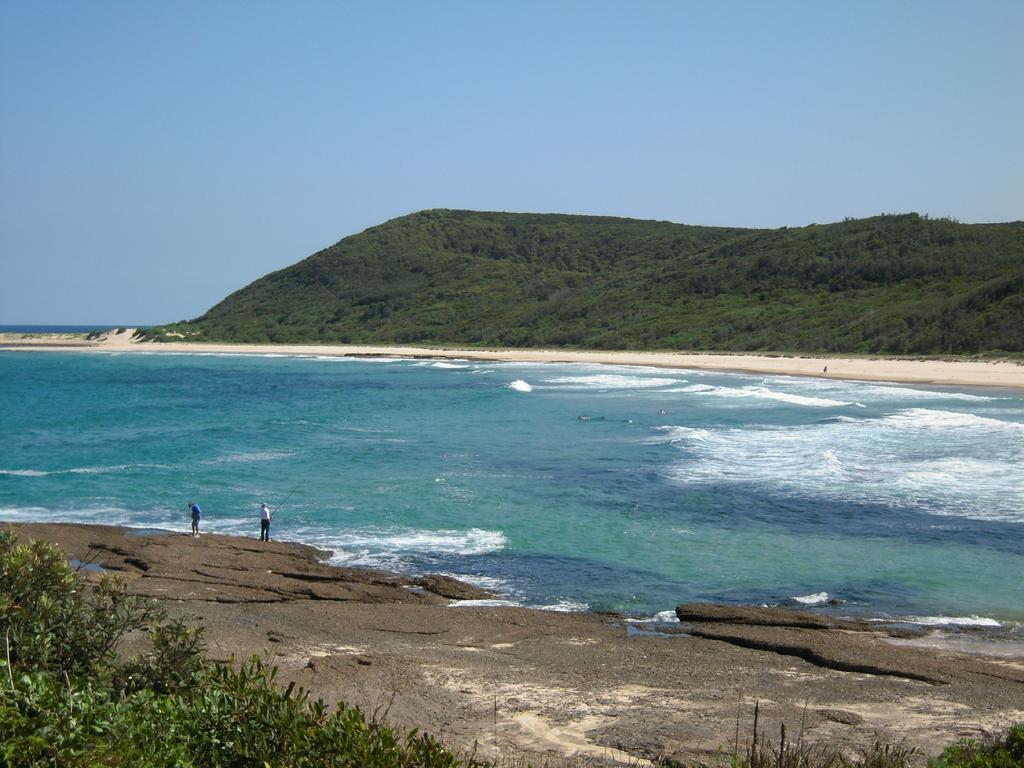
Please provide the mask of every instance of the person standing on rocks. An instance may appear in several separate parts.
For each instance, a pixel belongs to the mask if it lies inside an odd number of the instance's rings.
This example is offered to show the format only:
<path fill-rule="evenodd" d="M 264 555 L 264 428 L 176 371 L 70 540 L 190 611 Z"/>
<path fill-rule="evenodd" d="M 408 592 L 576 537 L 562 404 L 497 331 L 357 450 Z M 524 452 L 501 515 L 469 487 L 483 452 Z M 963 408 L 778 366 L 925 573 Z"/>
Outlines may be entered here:
<path fill-rule="evenodd" d="M 272 516 L 272 512 L 268 506 L 265 502 L 261 504 L 260 537 L 260 540 L 270 542 L 269 533 Z"/>
<path fill-rule="evenodd" d="M 198 504 L 193 501 L 188 502 L 191 513 L 191 529 L 193 537 L 199 537 L 199 523 L 201 516 L 201 510 Z"/>

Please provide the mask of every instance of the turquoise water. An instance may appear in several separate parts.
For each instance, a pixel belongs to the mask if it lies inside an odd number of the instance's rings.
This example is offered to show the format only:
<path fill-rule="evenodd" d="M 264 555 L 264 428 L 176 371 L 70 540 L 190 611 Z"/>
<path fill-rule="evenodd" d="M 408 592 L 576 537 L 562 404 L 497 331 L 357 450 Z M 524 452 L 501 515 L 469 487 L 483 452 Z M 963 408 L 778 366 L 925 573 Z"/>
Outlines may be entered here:
<path fill-rule="evenodd" d="M 816 605 L 820 611 L 934 621 L 939 617 L 1024 622 L 1024 397 L 1020 392 L 846 382 L 838 380 L 588 365 L 491 363 L 269 356 L 0 352 L 0 520 L 95 522 L 189 530 L 186 502 L 195 498 L 203 508 L 202 530 L 258 537 L 259 502 L 280 506 L 271 535 L 331 548 L 334 562 L 413 572 L 444 572 L 499 590 L 508 602 L 565 609 L 610 609 L 645 618 L 692 600 Z"/>

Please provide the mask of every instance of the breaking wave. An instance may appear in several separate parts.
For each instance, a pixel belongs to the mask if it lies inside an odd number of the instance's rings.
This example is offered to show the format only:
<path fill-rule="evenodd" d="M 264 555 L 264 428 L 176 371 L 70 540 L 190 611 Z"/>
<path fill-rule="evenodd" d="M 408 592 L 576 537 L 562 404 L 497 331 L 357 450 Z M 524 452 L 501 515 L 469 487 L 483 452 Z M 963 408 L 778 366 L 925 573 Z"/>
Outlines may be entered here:
<path fill-rule="evenodd" d="M 550 605 L 538 606 L 539 610 L 555 612 L 582 612 L 587 611 L 591 608 L 588 603 L 568 600 L 562 600 L 558 602 Z"/>
<path fill-rule="evenodd" d="M 856 405 L 862 407 L 860 403 L 818 397 L 814 397 L 778 391 L 761 386 L 750 385 L 739 388 L 698 384 L 689 386 L 665 391 L 674 393 L 699 394 L 728 398 L 750 398 L 770 400 L 792 404 L 814 407 L 843 407 Z"/>
<path fill-rule="evenodd" d="M 743 483 L 781 493 L 914 507 L 939 515 L 961 516 L 979 520 L 1024 522 L 1024 439 L 1024 424 L 969 414 L 912 407 L 876 418 L 840 419 L 789 427 L 705 428 L 669 425 L 659 427 L 650 441 L 674 444 L 686 457 L 669 468 L 668 475 L 681 483 Z"/>
<path fill-rule="evenodd" d="M 830 598 L 829 593 L 823 591 L 823 592 L 800 596 L 795 596 L 791 598 L 792 601 L 802 605 L 819 605 L 828 602 Z"/>
<path fill-rule="evenodd" d="M 107 474 L 127 471 L 137 469 L 173 469 L 173 465 L 154 463 L 134 463 L 105 466 L 85 467 L 75 467 L 64 469 L 45 470 L 28 468 L 24 469 L 0 469 L 0 475 L 4 475 L 20 477 L 46 477 L 55 475 L 76 474 Z"/>
<path fill-rule="evenodd" d="M 669 623 L 680 623 L 675 610 L 665 610 L 657 613 L 653 616 L 644 618 L 629 618 L 625 619 L 626 622 L 635 624 L 656 623 L 660 623 L 664 624 Z"/>
<path fill-rule="evenodd" d="M 292 456 L 295 452 L 281 451 L 257 451 L 253 452 L 244 452 L 226 455 L 207 460 L 202 463 L 211 464 L 245 463 L 267 461 L 272 461 Z"/>
<path fill-rule="evenodd" d="M 972 414 L 919 408 L 912 408 L 889 415 L 884 420 L 892 425 L 903 428 L 934 429 L 987 429 L 1024 431 L 1024 423 L 1004 421 Z"/>
<path fill-rule="evenodd" d="M 543 380 L 545 384 L 552 384 L 574 389 L 605 390 L 666 387 L 687 382 L 683 379 L 647 377 L 610 374 L 598 374 L 585 376 L 569 376 L 557 377 Z"/>
<path fill-rule="evenodd" d="M 931 616 L 913 616 L 902 619 L 904 622 L 926 626 L 956 626 L 989 627 L 998 628 L 1003 626 L 1001 622 L 991 618 L 974 616 L 966 617 Z"/>
<path fill-rule="evenodd" d="M 502 532 L 474 528 L 467 530 L 431 530 L 404 528 L 367 528 L 340 533 L 302 532 L 300 539 L 334 552 L 328 562 L 338 564 L 396 568 L 406 570 L 421 557 L 481 555 L 503 549 L 508 541 Z"/>

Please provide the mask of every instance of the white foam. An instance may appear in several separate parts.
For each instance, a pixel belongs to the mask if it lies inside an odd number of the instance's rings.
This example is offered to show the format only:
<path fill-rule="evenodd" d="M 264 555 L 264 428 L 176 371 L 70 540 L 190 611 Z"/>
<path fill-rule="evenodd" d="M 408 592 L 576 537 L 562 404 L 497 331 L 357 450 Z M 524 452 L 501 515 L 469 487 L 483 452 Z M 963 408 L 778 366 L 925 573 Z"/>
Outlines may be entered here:
<path fill-rule="evenodd" d="M 843 472 L 844 468 L 842 463 L 836 454 L 832 449 L 828 449 L 823 452 L 822 457 L 824 461 L 824 465 L 825 469 L 839 475 Z"/>
<path fill-rule="evenodd" d="M 483 574 L 468 574 L 452 572 L 438 572 L 438 575 L 444 576 L 488 590 L 505 593 L 509 591 L 510 585 L 508 581 L 499 577 L 491 576 Z"/>
<path fill-rule="evenodd" d="M 66 519 L 71 522 L 71 518 L 58 517 L 58 520 L 49 519 L 51 512 L 49 509 L 40 507 L 0 507 L 0 519 L 8 521 L 42 521 L 53 522 Z"/>
<path fill-rule="evenodd" d="M 539 610 L 555 612 L 583 612 L 589 610 L 589 604 L 583 602 L 579 602 L 567 600 L 562 600 L 557 603 L 538 607 Z"/>
<path fill-rule="evenodd" d="M 338 359 L 346 360 L 355 362 L 376 363 L 403 363 L 407 362 L 407 358 L 392 357 L 388 356 L 362 355 L 354 356 L 349 355 L 339 357 Z"/>
<path fill-rule="evenodd" d="M 939 390 L 928 390 L 891 384 L 848 381 L 833 379 L 781 376 L 771 376 L 763 378 L 763 384 L 787 387 L 797 387 L 803 391 L 827 392 L 869 401 L 890 403 L 902 400 L 949 400 L 969 402 L 985 402 L 1012 398 Z"/>
<path fill-rule="evenodd" d="M 625 620 L 629 623 L 647 624 L 645 623 L 680 623 L 677 615 L 674 610 L 667 610 L 656 613 L 653 617 L 641 618 L 628 618 Z"/>
<path fill-rule="evenodd" d="M 96 506 L 72 508 L 20 507 L 8 507 L 0 508 L 0 520 L 19 522 L 64 523 L 90 523 L 121 526 L 128 528 L 155 528 L 184 532 L 189 528 L 188 515 L 183 510 L 155 509 L 150 510 L 128 509 L 116 506 Z M 140 519 L 146 520 L 146 524 L 140 523 Z"/>
<path fill-rule="evenodd" d="M 974 429 L 992 429 L 1018 431 L 1024 431 L 1024 423 L 1004 421 L 967 413 L 918 408 L 911 408 L 890 415 L 884 418 L 888 423 L 901 427 L 907 427 L 921 429 L 940 429 L 944 430 L 961 428 Z"/>
<path fill-rule="evenodd" d="M 869 391 L 873 389 L 878 394 L 884 395 L 887 399 L 898 398 L 937 400 L 953 400 L 981 402 L 1003 399 L 991 396 L 974 395 L 969 393 L 926 390 L 895 386 L 874 385 L 876 386 L 868 387 Z"/>
<path fill-rule="evenodd" d="M 1008 469 L 1004 464 L 968 458 L 946 457 L 932 460 L 923 460 L 892 480 L 899 487 L 915 493 L 954 493 L 963 488 L 978 486 L 985 487 L 993 484 L 997 485 L 1005 479 L 1001 475 Z"/>
<path fill-rule="evenodd" d="M 778 391 L 761 386 L 746 386 L 738 388 L 697 384 L 671 392 L 702 394 L 726 398 L 750 398 L 770 400 L 792 404 L 813 407 L 844 407 L 854 405 L 853 401 L 846 401 L 816 397 Z"/>
<path fill-rule="evenodd" d="M 460 555 L 479 555 L 503 549 L 508 541 L 503 532 L 475 528 L 463 530 L 378 529 L 371 528 L 347 532 L 332 537 L 332 547 L 347 550 L 364 550 L 369 552 L 398 553 L 436 553 Z"/>
<path fill-rule="evenodd" d="M 520 392 L 531 392 L 534 388 L 528 383 L 521 379 L 517 379 L 506 386 L 510 389 Z"/>
<path fill-rule="evenodd" d="M 966 617 L 931 616 L 913 616 L 902 619 L 903 621 L 924 626 L 966 626 L 989 627 L 998 628 L 1003 626 L 1001 622 L 991 618 L 974 616 Z"/>
<path fill-rule="evenodd" d="M 521 604 L 515 601 L 503 599 L 477 599 L 475 600 L 454 600 L 448 603 L 449 607 L 514 607 Z"/>
<path fill-rule="evenodd" d="M 104 474 L 121 472 L 136 469 L 175 469 L 173 465 L 154 463 L 134 463 L 116 465 L 89 467 L 77 467 L 53 472 L 53 474 L 59 474 L 63 473 L 74 474 Z"/>
<path fill-rule="evenodd" d="M 207 460 L 202 463 L 207 464 L 240 463 L 271 461 L 276 460 L 294 455 L 294 452 L 280 451 L 255 451 L 227 455 Z"/>
<path fill-rule="evenodd" d="M 672 385 L 686 383 L 685 380 L 679 379 L 618 375 L 614 374 L 600 374 L 587 376 L 566 376 L 544 379 L 544 383 L 563 386 L 567 388 L 602 390 L 668 387 Z"/>
<path fill-rule="evenodd" d="M 704 384 L 693 384 L 686 387 L 674 388 L 665 390 L 665 393 L 677 393 L 681 394 L 690 393 L 700 393 L 714 391 L 716 387 Z"/>
<path fill-rule="evenodd" d="M 430 367 L 441 369 L 465 369 L 471 367 L 467 364 L 462 364 L 439 361 L 432 363 Z"/>
<path fill-rule="evenodd" d="M 662 443 L 667 442 L 671 443 L 683 441 L 703 441 L 711 439 L 712 433 L 710 430 L 701 428 L 693 428 L 681 426 L 663 425 L 655 428 L 664 433 L 664 437 L 656 437 L 651 439 L 650 442 Z"/>
<path fill-rule="evenodd" d="M 64 469 L 45 470 L 31 469 L 0 469 L 0 475 L 27 477 L 45 477 L 54 475 L 75 474 L 109 474 L 134 469 L 154 468 L 159 469 L 174 469 L 172 465 L 152 463 L 142 463 L 140 464 L 123 464 L 106 466 L 84 467 L 75 467 Z"/>
<path fill-rule="evenodd" d="M 648 441 L 672 444 L 685 455 L 666 474 L 682 483 L 736 483 L 762 488 L 771 494 L 805 496 L 912 508 L 933 514 L 993 521 L 1024 522 L 1024 439 L 1024 424 L 968 413 L 911 408 L 876 418 L 836 418 L 814 424 L 783 427 L 743 427 L 708 429 L 663 425 Z"/>
<path fill-rule="evenodd" d="M 800 596 L 795 596 L 791 598 L 794 602 L 804 605 L 816 605 L 826 603 L 830 597 L 826 591 L 812 594 Z"/>

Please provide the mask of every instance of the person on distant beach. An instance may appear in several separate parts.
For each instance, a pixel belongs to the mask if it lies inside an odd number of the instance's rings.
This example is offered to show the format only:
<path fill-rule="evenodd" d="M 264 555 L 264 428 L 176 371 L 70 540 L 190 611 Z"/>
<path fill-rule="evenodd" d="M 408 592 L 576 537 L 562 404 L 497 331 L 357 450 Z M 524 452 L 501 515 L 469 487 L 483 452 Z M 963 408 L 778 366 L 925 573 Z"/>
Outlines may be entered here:
<path fill-rule="evenodd" d="M 265 502 L 261 504 L 261 521 L 260 540 L 270 542 L 269 533 L 272 516 L 272 512 Z"/>
<path fill-rule="evenodd" d="M 827 375 L 828 371 L 828 368 L 826 364 L 823 369 L 823 375 Z"/>
<path fill-rule="evenodd" d="M 189 506 L 191 513 L 191 528 L 193 537 L 199 537 L 199 523 L 201 516 L 201 510 L 198 504 L 193 501 L 189 501 Z"/>

